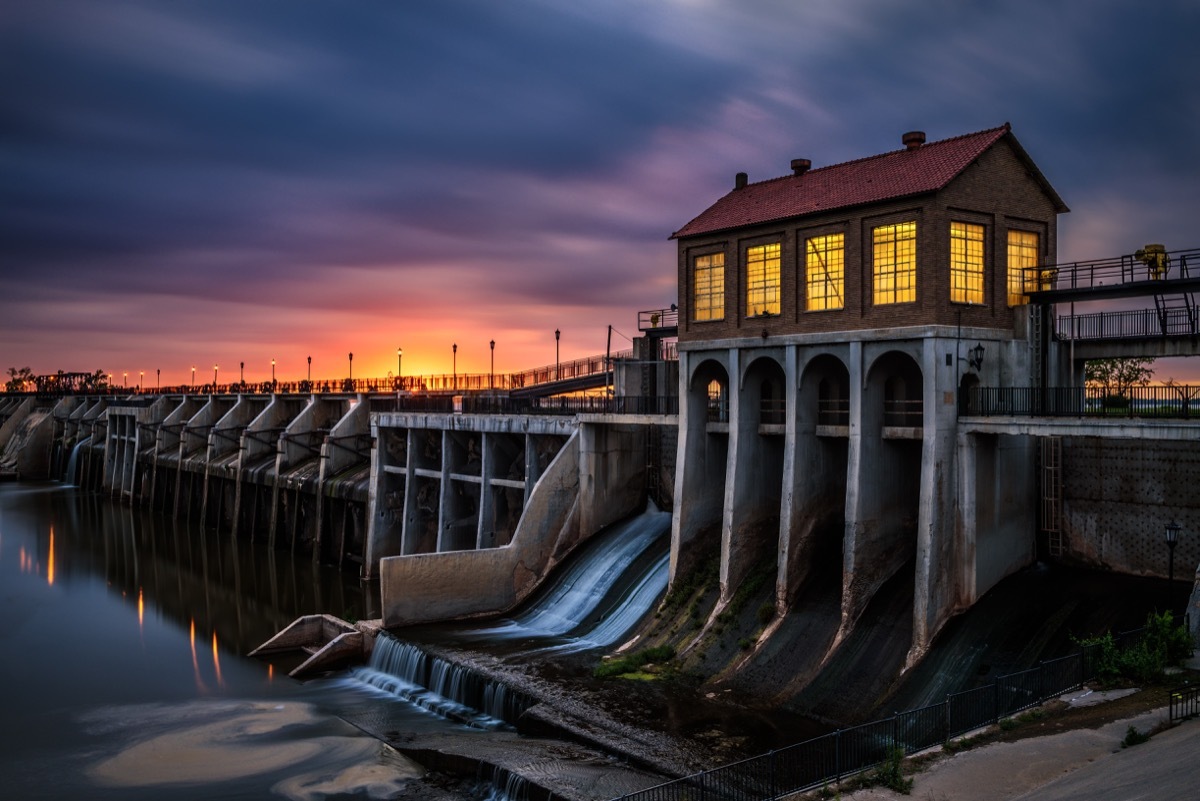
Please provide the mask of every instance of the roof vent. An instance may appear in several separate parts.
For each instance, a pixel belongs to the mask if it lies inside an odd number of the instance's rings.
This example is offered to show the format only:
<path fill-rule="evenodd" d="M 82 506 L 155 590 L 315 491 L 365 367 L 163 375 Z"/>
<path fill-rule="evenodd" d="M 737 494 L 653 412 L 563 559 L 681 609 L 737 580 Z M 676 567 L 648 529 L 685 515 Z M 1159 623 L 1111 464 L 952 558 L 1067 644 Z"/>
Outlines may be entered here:
<path fill-rule="evenodd" d="M 912 131 L 903 134 L 902 141 L 909 151 L 919 149 L 925 143 L 926 139 L 925 131 Z"/>
<path fill-rule="evenodd" d="M 748 182 L 748 174 L 744 172 L 738 172 L 735 176 L 735 190 L 739 190 L 745 188 Z"/>
<path fill-rule="evenodd" d="M 803 174 L 811 168 L 811 161 L 808 159 L 796 158 L 798 159 L 792 159 L 790 165 L 794 174 L 798 176 Z"/>

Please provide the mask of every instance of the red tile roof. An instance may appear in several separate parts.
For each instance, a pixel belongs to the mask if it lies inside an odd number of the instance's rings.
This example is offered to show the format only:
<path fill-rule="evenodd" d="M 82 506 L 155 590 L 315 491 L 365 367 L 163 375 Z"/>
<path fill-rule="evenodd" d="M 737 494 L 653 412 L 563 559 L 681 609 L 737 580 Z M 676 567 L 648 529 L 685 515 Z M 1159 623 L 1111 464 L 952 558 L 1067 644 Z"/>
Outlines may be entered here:
<path fill-rule="evenodd" d="M 988 149 L 1006 136 L 1059 209 L 1066 212 L 1065 206 L 1011 134 L 1009 123 L 999 127 L 922 145 L 914 150 L 906 149 L 887 153 L 751 184 L 732 191 L 671 236 L 679 238 L 719 231 L 936 191 L 946 185 Z"/>

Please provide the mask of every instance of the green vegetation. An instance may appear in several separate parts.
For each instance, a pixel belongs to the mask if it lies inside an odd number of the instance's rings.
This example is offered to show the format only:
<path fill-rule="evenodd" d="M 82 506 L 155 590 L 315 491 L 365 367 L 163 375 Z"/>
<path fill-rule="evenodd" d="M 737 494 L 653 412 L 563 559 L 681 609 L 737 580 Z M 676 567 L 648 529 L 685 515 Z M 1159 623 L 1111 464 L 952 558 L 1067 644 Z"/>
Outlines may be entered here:
<path fill-rule="evenodd" d="M 11 393 L 32 391 L 33 387 L 33 373 L 30 367 L 15 368 L 10 367 L 8 371 L 11 379 L 6 382 L 5 391 Z"/>
<path fill-rule="evenodd" d="M 905 757 L 904 750 L 898 746 L 894 746 L 888 750 L 887 758 L 870 773 L 869 778 L 871 784 L 882 786 L 902 794 L 907 795 L 911 792 L 914 780 L 903 772 Z"/>
<path fill-rule="evenodd" d="M 1134 386 L 1147 386 L 1155 373 L 1151 366 L 1155 359 L 1139 358 L 1108 358 L 1086 361 L 1085 366 L 1085 381 L 1088 386 L 1102 387 L 1106 406 L 1129 406 L 1129 392 Z"/>
<path fill-rule="evenodd" d="M 1110 631 L 1096 638 L 1080 641 L 1080 646 L 1094 646 L 1098 649 L 1096 667 L 1097 676 L 1102 682 L 1110 684 L 1122 681 L 1141 683 L 1154 683 L 1162 680 L 1167 667 L 1179 664 L 1192 655 L 1192 642 L 1190 634 L 1182 623 L 1176 624 L 1170 610 L 1162 613 L 1150 613 L 1147 618 L 1143 635 L 1136 643 L 1119 649 Z"/>
<path fill-rule="evenodd" d="M 604 661 L 593 670 L 593 676 L 597 678 L 622 677 L 642 678 L 643 679 L 657 677 L 647 672 L 641 672 L 640 669 L 649 664 L 659 664 L 668 662 L 674 658 L 674 648 L 669 645 L 663 645 L 631 653 L 625 656 Z"/>
<path fill-rule="evenodd" d="M 1131 724 L 1128 728 L 1125 736 L 1121 742 L 1122 747 L 1129 747 L 1147 742 L 1151 739 L 1151 734 L 1141 732 L 1133 726 Z"/>

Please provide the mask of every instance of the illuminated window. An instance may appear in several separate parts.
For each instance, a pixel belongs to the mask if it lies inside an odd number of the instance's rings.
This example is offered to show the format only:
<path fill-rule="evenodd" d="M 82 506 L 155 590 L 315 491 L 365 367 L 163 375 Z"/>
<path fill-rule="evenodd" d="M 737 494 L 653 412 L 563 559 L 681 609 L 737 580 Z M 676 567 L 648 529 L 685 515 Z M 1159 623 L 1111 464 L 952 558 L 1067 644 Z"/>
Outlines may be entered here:
<path fill-rule="evenodd" d="M 832 235 L 813 237 L 806 240 L 806 309 L 810 311 L 838 309 L 844 308 L 844 235 L 840 233 Z"/>
<path fill-rule="evenodd" d="M 696 257 L 694 262 L 693 279 L 693 320 L 698 321 L 724 320 L 724 253 L 715 253 Z"/>
<path fill-rule="evenodd" d="M 952 222 L 950 232 L 950 279 L 951 301 L 957 303 L 980 304 L 984 303 L 984 226 L 957 222 Z"/>
<path fill-rule="evenodd" d="M 873 298 L 875 304 L 887 304 L 916 301 L 916 221 L 873 228 Z"/>
<path fill-rule="evenodd" d="M 1008 306 L 1025 305 L 1029 299 L 1022 293 L 1038 288 L 1033 284 L 1037 281 L 1031 269 L 1038 264 L 1039 238 L 1037 233 L 1009 229 L 1007 250 L 1008 276 Z"/>
<path fill-rule="evenodd" d="M 747 276 L 747 304 L 746 313 L 748 317 L 780 313 L 780 279 L 781 247 L 779 243 L 750 247 L 746 254 Z"/>

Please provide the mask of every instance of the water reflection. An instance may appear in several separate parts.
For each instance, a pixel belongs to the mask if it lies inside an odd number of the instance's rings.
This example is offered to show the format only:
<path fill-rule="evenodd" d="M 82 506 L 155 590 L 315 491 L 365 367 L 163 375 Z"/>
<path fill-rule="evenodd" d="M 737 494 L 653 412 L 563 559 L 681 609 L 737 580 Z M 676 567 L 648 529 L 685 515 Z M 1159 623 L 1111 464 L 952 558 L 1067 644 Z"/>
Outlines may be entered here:
<path fill-rule="evenodd" d="M 275 681 L 275 666 L 242 657 L 299 615 L 325 611 L 351 618 L 374 614 L 377 588 L 362 586 L 354 576 L 222 536 L 58 484 L 0 484 L 0 648 L 6 656 L 0 663 L 0 776 L 4 776 L 4 797 L 147 800 L 165 797 L 186 801 L 217 797 L 315 799 L 341 794 L 385 798 L 423 772 L 420 767 L 338 719 L 338 713 L 369 701 L 329 682 Z M 407 728 L 403 710 L 388 712 L 398 728 Z"/>

